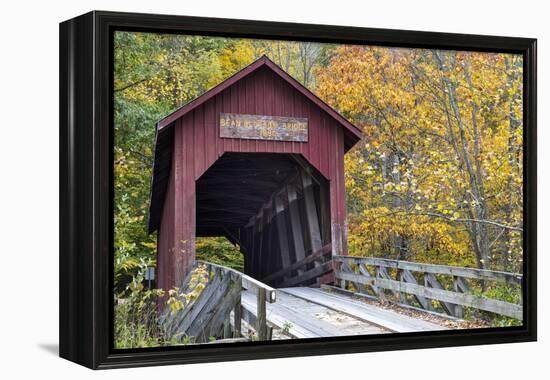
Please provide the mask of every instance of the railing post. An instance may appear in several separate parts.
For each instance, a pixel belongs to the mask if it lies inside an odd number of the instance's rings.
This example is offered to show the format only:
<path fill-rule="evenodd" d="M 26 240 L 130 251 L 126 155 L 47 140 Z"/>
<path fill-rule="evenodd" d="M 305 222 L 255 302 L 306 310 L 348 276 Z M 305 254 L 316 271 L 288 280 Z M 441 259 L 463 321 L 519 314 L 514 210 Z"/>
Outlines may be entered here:
<path fill-rule="evenodd" d="M 460 293 L 465 293 L 469 292 L 469 288 L 465 281 L 461 277 L 457 276 L 453 276 L 453 287 L 455 292 Z M 463 318 L 464 316 L 464 310 L 463 306 L 459 305 L 455 305 L 454 314 L 455 317 L 459 318 Z"/>
<path fill-rule="evenodd" d="M 230 320 L 229 319 L 225 321 L 223 327 L 223 339 L 227 339 L 232 337 Z"/>
<path fill-rule="evenodd" d="M 242 313 L 240 296 L 235 305 L 234 312 L 234 332 L 233 337 L 237 338 L 241 337 L 242 323 Z"/>
<path fill-rule="evenodd" d="M 342 261 L 337 264 L 339 271 L 344 272 L 350 272 L 346 269 L 350 269 L 349 268 L 344 261 Z M 340 282 L 340 287 L 345 290 L 346 288 L 346 281 L 345 279 L 341 279 Z"/>
<path fill-rule="evenodd" d="M 375 285 L 376 283 L 376 279 L 380 278 L 382 277 L 380 271 L 380 266 L 375 264 L 374 269 L 375 267 Z M 385 295 L 384 290 L 383 288 L 379 288 L 379 292 L 378 295 L 379 299 L 384 300 L 385 300 Z"/>
<path fill-rule="evenodd" d="M 424 272 L 422 273 L 424 280 L 424 286 L 427 288 L 431 287 L 430 286 L 429 277 L 429 273 Z M 428 298 L 426 298 L 426 310 L 430 311 L 434 311 L 435 310 L 432 304 L 432 299 Z"/>
<path fill-rule="evenodd" d="M 259 341 L 267 340 L 267 335 L 266 312 L 266 292 L 264 288 L 257 288 L 257 324 L 256 328 Z"/>
<path fill-rule="evenodd" d="M 425 279 L 427 279 L 428 283 L 432 288 L 442 290 L 446 290 L 433 273 L 426 273 L 425 275 Z M 456 304 L 444 301 L 438 300 L 443 309 L 445 310 L 448 315 L 454 316 L 455 308 Z"/>
<path fill-rule="evenodd" d="M 397 276 L 397 280 L 404 283 L 406 282 L 405 277 L 404 270 L 402 269 L 398 269 Z M 405 292 L 399 292 L 399 298 L 401 303 L 405 305 L 408 305 L 408 303 Z"/>

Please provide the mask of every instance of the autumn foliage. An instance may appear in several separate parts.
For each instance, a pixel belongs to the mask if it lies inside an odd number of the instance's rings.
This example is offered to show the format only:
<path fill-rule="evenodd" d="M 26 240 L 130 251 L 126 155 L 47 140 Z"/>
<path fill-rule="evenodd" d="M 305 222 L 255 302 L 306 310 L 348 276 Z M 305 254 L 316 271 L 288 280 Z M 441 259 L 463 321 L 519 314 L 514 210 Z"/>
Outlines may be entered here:
<path fill-rule="evenodd" d="M 522 59 L 518 56 L 500 54 L 363 47 L 341 47 L 336 50 L 328 66 L 317 70 L 318 80 L 317 94 L 364 130 L 365 137 L 359 146 L 347 155 L 345 163 L 349 211 L 349 236 L 350 254 L 357 255 L 380 256 L 423 262 L 441 263 L 521 272 L 522 254 L 522 111 Z"/>

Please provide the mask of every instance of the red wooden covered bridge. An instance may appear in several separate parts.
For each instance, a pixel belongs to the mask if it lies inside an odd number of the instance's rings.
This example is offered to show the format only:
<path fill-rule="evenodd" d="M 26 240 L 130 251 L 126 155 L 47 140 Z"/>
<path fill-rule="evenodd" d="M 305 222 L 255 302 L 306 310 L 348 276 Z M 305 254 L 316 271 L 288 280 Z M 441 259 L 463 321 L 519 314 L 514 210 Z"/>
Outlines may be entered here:
<path fill-rule="evenodd" d="M 331 281 L 330 255 L 341 255 L 346 253 L 346 213 L 343 162 L 344 155 L 361 137 L 361 131 L 267 58 L 263 57 L 158 122 L 148 230 L 158 232 L 157 284 L 165 288 L 179 285 L 195 260 L 195 236 L 224 236 L 239 246 L 245 257 L 245 273 L 272 284 L 296 285 Z M 273 275 L 301 261 L 302 266 L 279 278 Z"/>
<path fill-rule="evenodd" d="M 272 339 L 274 330 L 286 331 L 286 335 L 293 338 L 433 330 L 446 327 L 358 301 L 357 296 L 392 299 L 400 305 L 433 311 L 433 301 L 437 299 L 439 311 L 460 318 L 464 307 L 476 308 L 521 319 L 521 306 L 497 300 L 479 299 L 469 293 L 468 281 L 498 281 L 518 285 L 521 276 L 506 273 L 378 259 L 346 256 L 346 214 L 343 155 L 361 138 L 361 131 L 264 56 L 226 80 L 158 122 L 149 216 L 149 231 L 158 233 L 157 286 L 166 289 L 180 286 L 183 293 L 194 291 L 188 276 L 194 267 L 205 267 L 207 286 L 191 303 L 174 315 L 166 312 L 162 319 L 166 332 L 193 338 L 195 342 L 206 342 L 212 337 L 246 339 L 241 327 L 241 321 L 254 330 L 259 340 Z M 195 261 L 195 238 L 199 236 L 224 236 L 239 247 L 245 259 L 245 274 L 209 263 Z M 453 290 L 445 289 L 436 276 L 450 276 Z M 339 289 L 326 283 L 337 283 Z"/>

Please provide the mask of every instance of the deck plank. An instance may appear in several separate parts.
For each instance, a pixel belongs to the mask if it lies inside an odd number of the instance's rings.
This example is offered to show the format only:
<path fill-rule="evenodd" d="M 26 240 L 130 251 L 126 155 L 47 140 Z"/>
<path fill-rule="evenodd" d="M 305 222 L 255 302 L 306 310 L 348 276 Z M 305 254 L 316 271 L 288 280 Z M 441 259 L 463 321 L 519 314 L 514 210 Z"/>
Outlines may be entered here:
<path fill-rule="evenodd" d="M 276 303 L 271 304 L 267 304 L 267 319 L 278 328 L 284 328 L 285 322 L 291 323 L 290 332 L 294 335 L 303 338 L 341 336 L 346 334 L 340 330 L 326 322 L 312 318 L 292 308 L 286 306 L 285 299 L 289 299 L 283 296 L 283 299 L 278 299 Z M 241 299 L 246 309 L 255 308 L 254 298 L 246 292 L 242 292 Z"/>
<path fill-rule="evenodd" d="M 282 315 L 278 312 L 280 308 L 273 308 L 272 306 L 278 303 L 265 305 L 267 306 L 267 319 L 268 323 L 279 329 L 283 329 L 286 321 L 292 324 L 288 332 L 289 335 L 293 338 L 315 338 L 321 336 L 310 330 L 298 323 L 295 319 L 289 321 L 286 315 Z M 241 294 L 241 303 L 242 307 L 255 316 L 256 314 L 256 303 L 254 295 L 247 291 L 243 291 Z"/>
<path fill-rule="evenodd" d="M 385 333 L 379 327 L 356 319 L 318 304 L 309 302 L 307 300 L 284 293 L 278 291 L 278 296 L 280 300 L 279 306 L 290 311 L 294 315 L 298 315 L 305 323 L 306 327 L 310 325 L 319 330 L 323 336 L 341 336 L 363 334 L 368 334 Z"/>
<path fill-rule="evenodd" d="M 447 330 L 447 328 L 433 323 L 406 316 L 390 310 L 383 309 L 343 296 L 329 293 L 320 289 L 303 287 L 299 288 L 288 288 L 278 289 L 278 293 L 286 293 L 346 314 L 366 322 L 374 324 L 394 332 L 411 332 L 424 331 Z"/>
<path fill-rule="evenodd" d="M 280 292 L 277 293 L 277 302 L 272 304 L 267 304 L 267 322 L 278 329 L 283 329 L 285 325 L 289 323 L 290 327 L 287 333 L 293 338 L 309 338 L 366 334 L 374 334 L 387 333 L 388 331 L 373 324 L 362 321 L 316 303 L 309 302 L 299 297 Z M 241 295 L 241 302 L 243 307 L 252 314 L 255 315 L 255 299 L 253 294 L 245 291 Z"/>

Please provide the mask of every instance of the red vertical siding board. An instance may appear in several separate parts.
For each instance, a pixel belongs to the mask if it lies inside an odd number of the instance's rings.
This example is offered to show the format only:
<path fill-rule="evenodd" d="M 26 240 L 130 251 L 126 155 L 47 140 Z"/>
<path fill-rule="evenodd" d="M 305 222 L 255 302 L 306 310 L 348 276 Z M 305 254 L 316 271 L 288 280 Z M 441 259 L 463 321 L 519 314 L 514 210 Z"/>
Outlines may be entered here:
<path fill-rule="evenodd" d="M 175 179 L 173 190 L 175 192 L 174 205 L 174 236 L 173 251 L 169 253 L 172 258 L 173 266 L 170 272 L 172 275 L 173 286 L 177 286 L 176 277 L 179 273 L 177 266 L 180 265 L 185 269 L 183 241 L 184 243 L 186 236 L 186 232 L 183 219 L 184 211 L 187 207 L 186 201 L 187 193 L 185 186 L 185 180 L 187 176 L 194 175 L 189 173 L 185 164 L 185 155 L 187 151 L 187 137 L 190 125 L 186 121 L 189 117 L 189 113 L 179 120 L 180 122 L 179 130 L 176 134 L 178 144 L 176 158 Z"/>
<path fill-rule="evenodd" d="M 180 236 L 181 255 L 183 259 L 184 268 L 189 269 L 194 259 L 195 221 L 195 180 L 193 175 L 196 171 L 196 166 L 197 162 L 195 159 L 196 154 L 195 149 L 195 139 L 197 126 L 193 117 L 190 117 L 185 120 L 188 124 L 183 126 L 184 132 L 184 151 L 182 167 L 185 167 L 185 171 L 186 175 L 183 179 L 182 188 L 181 192 L 184 198 L 182 202 L 183 207 L 179 213 L 182 220 L 182 233 Z M 183 275 L 187 274 L 184 271 Z"/>
<path fill-rule="evenodd" d="M 182 210 L 186 209 L 182 202 L 185 196 L 185 190 L 182 186 L 184 178 L 188 174 L 182 164 L 182 155 L 185 147 L 182 143 L 183 134 L 185 133 L 187 125 L 183 125 L 185 117 L 178 120 L 174 134 L 174 138 L 176 142 L 174 149 L 174 166 L 173 164 L 174 180 L 172 186 L 172 190 L 174 194 L 173 214 L 172 234 L 172 243 L 168 252 L 168 261 L 170 266 L 168 271 L 169 285 L 173 286 L 177 286 L 177 277 L 181 274 L 178 272 L 185 268 L 180 245 L 183 231 L 182 230 Z"/>
<path fill-rule="evenodd" d="M 240 82 L 236 82 L 230 89 L 231 99 L 231 106 L 232 112 L 237 113 L 239 113 L 239 93 L 240 95 L 239 88 Z M 237 152 L 240 152 L 242 147 L 242 139 L 234 139 L 233 142 L 233 150 Z"/>
<path fill-rule="evenodd" d="M 238 82 L 239 86 L 239 98 L 238 113 L 243 114 L 248 114 L 247 109 L 247 101 L 248 103 L 247 96 L 246 81 L 242 81 Z M 249 151 L 249 146 L 250 140 L 240 140 L 240 147 L 239 151 L 244 152 Z"/>
<path fill-rule="evenodd" d="M 301 102 L 305 100 L 303 99 L 302 99 L 301 95 L 296 93 L 291 87 L 290 90 L 292 93 L 292 114 L 299 117 L 301 112 Z M 309 135 L 310 131 L 309 124 L 311 120 L 312 115 L 307 114 L 308 120 L 308 143 L 307 143 L 309 146 Z M 297 144 L 293 147 L 298 151 L 300 151 L 300 143 L 295 143 Z M 308 157 L 308 153 L 303 150 L 305 149 L 301 149 L 302 154 L 306 157 Z"/>
<path fill-rule="evenodd" d="M 167 280 L 166 287 L 174 286 L 172 281 L 173 277 L 172 269 L 174 265 L 174 252 L 176 248 L 175 243 L 175 235 L 176 221 L 175 219 L 177 211 L 176 210 L 176 175 L 174 174 L 172 181 L 172 185 L 170 201 L 170 207 L 169 220 L 170 226 L 169 239 L 170 239 L 167 243 L 168 254 L 166 262 L 166 268 Z M 177 155 L 175 159 L 178 159 Z"/>
<path fill-rule="evenodd" d="M 164 281 L 166 277 L 164 271 L 164 265 L 165 255 L 164 253 L 166 248 L 165 241 L 166 237 L 165 236 L 168 230 L 167 225 L 165 219 L 167 211 L 168 201 L 168 190 L 163 207 L 163 214 L 161 218 L 160 227 L 157 231 L 157 255 L 156 259 L 157 263 L 156 276 L 157 281 L 156 286 L 159 288 L 163 288 L 165 284 L 161 282 Z"/>
<path fill-rule="evenodd" d="M 204 124 L 205 131 L 204 148 L 206 152 L 206 165 L 205 170 L 209 167 L 216 161 L 217 157 L 217 139 L 216 135 L 217 129 L 216 123 L 215 100 L 214 98 L 212 102 L 207 102 L 204 106 Z"/>
<path fill-rule="evenodd" d="M 327 154 L 324 156 L 327 158 L 328 170 L 330 174 L 331 180 L 331 186 L 334 193 L 333 195 L 333 199 L 337 199 L 338 195 L 338 191 L 337 180 L 334 176 L 335 169 L 335 165 L 333 157 L 334 151 L 334 134 L 328 123 L 327 123 L 325 118 L 323 118 L 323 125 L 328 133 L 328 137 Z M 333 223 L 338 223 L 338 207 L 336 203 L 331 200 L 331 204 L 333 207 Z"/>
<path fill-rule="evenodd" d="M 166 196 L 166 201 L 164 207 L 159 236 L 160 236 L 162 247 L 162 251 L 158 252 L 156 256 L 162 256 L 161 265 L 157 274 L 159 280 L 159 286 L 164 289 L 168 284 L 168 255 L 169 250 L 173 240 L 171 236 L 170 237 L 173 222 L 170 218 L 173 207 L 173 203 L 171 199 L 173 176 L 171 174 L 169 181 L 169 185 Z"/>
<path fill-rule="evenodd" d="M 214 97 L 215 107 L 215 119 L 216 124 L 215 139 L 216 143 L 214 144 L 216 145 L 217 157 L 220 157 L 223 153 L 223 148 L 224 148 L 222 139 L 218 136 L 220 136 L 219 123 L 219 116 L 222 112 L 222 99 L 221 94 Z"/>
<path fill-rule="evenodd" d="M 221 104 L 221 112 L 226 113 L 230 112 L 230 108 L 228 105 L 228 91 L 224 91 L 218 96 L 220 96 Z M 222 145 L 222 155 L 224 151 L 225 152 L 230 151 L 230 139 L 221 139 L 220 137 L 220 141 Z"/>
<path fill-rule="evenodd" d="M 206 141 L 206 124 L 204 118 L 204 105 L 195 110 L 195 128 L 197 128 L 197 145 L 195 145 L 197 150 L 196 154 L 197 158 L 200 162 L 198 173 L 195 174 L 195 179 L 197 179 L 205 172 L 208 165 L 206 158 L 206 152 L 208 148 Z"/>
<path fill-rule="evenodd" d="M 273 99 L 275 107 L 274 111 L 277 116 L 289 116 L 285 112 L 285 110 L 292 101 L 285 96 L 285 84 L 281 81 L 274 77 L 274 90 Z M 293 142 L 288 141 L 283 144 L 282 148 L 282 152 L 288 153 L 293 151 Z"/>
<path fill-rule="evenodd" d="M 234 84 L 236 85 L 231 86 L 230 91 L 231 101 L 230 99 L 231 108 L 231 112 L 236 113 L 238 113 L 238 98 L 237 87 L 238 83 Z M 242 139 L 232 139 L 232 151 L 236 152 L 240 152 L 241 144 Z"/>
<path fill-rule="evenodd" d="M 330 183 L 331 191 L 331 213 L 332 231 L 333 253 L 338 254 L 343 254 L 345 244 L 343 240 L 343 235 L 345 224 L 345 186 L 343 176 L 343 161 L 339 156 L 343 156 L 343 138 L 342 131 L 335 128 L 331 128 L 331 132 L 333 144 L 331 144 L 331 155 L 333 178 Z M 341 153 L 338 154 L 340 149 L 342 149 Z"/>
<path fill-rule="evenodd" d="M 173 251 L 174 239 L 173 235 L 174 227 L 174 211 L 175 207 L 174 196 L 174 188 L 175 174 L 172 174 L 170 180 L 170 186 L 168 196 L 168 211 L 165 215 L 165 221 L 164 221 L 166 229 L 165 240 L 166 253 L 164 263 L 164 276 L 165 280 L 163 286 L 166 290 L 170 285 L 171 274 L 172 258 L 171 252 Z M 173 164 L 177 156 L 174 155 Z M 174 173 L 175 171 L 171 172 Z"/>
<path fill-rule="evenodd" d="M 290 115 L 295 116 L 296 114 L 296 106 L 297 96 L 295 91 L 291 91 L 290 94 L 289 98 L 290 102 L 288 105 L 289 105 L 289 109 Z M 286 151 L 289 152 L 293 152 L 295 147 L 293 143 L 286 145 Z"/>
<path fill-rule="evenodd" d="M 244 114 L 253 114 L 253 98 L 254 96 L 253 89 L 250 78 L 248 76 L 243 82 L 243 89 L 244 103 L 242 109 Z M 246 143 L 243 148 L 243 151 L 249 152 L 253 150 L 254 140 L 246 140 Z"/>
<path fill-rule="evenodd" d="M 246 78 L 246 79 L 242 81 L 243 85 L 243 92 L 242 94 L 244 98 L 244 103 L 241 108 L 243 114 L 251 114 L 251 101 L 250 82 L 250 78 Z M 253 143 L 253 141 L 247 140 L 245 146 L 244 144 L 243 151 L 247 152 L 251 151 L 251 146 Z"/>
<path fill-rule="evenodd" d="M 185 176 L 182 177 L 181 190 L 182 198 L 181 202 L 182 208 L 178 211 L 178 216 L 181 220 L 181 232 L 178 234 L 179 250 L 178 256 L 181 255 L 184 267 L 187 268 L 188 258 L 188 247 L 190 235 L 188 220 L 191 212 L 190 207 L 190 192 L 193 190 L 188 187 L 189 180 L 195 176 L 195 163 L 192 159 L 191 149 L 195 146 L 195 126 L 193 123 L 193 118 L 191 113 L 183 126 L 183 140 L 182 162 L 181 164 L 184 169 Z"/>
<path fill-rule="evenodd" d="M 309 145 L 309 134 L 311 130 L 309 127 L 309 123 L 311 123 L 312 116 L 308 113 L 304 116 L 303 113 L 303 103 L 308 101 L 304 100 L 301 95 L 293 91 L 292 98 L 292 106 L 293 114 L 299 117 L 303 116 L 308 118 L 308 141 L 307 145 Z M 305 150 L 301 143 L 296 143 L 295 148 L 297 151 L 302 153 L 305 157 L 309 157 L 309 155 L 306 148 Z"/>
<path fill-rule="evenodd" d="M 281 90 L 280 81 L 276 80 L 270 72 L 269 85 L 270 108 L 272 116 L 282 116 L 282 103 L 285 103 L 286 101 L 282 95 Z M 285 152 L 286 147 L 289 142 L 281 141 L 270 141 L 272 146 L 270 151 L 280 153 Z"/>
<path fill-rule="evenodd" d="M 230 110 L 230 94 L 227 90 L 220 94 L 221 95 L 222 105 L 222 112 L 226 113 L 231 111 Z M 221 139 L 221 140 L 223 144 L 223 152 L 226 152 L 231 151 L 231 140 L 229 139 Z"/>
<path fill-rule="evenodd" d="M 333 123 L 332 131 L 333 129 L 333 135 L 335 136 L 334 140 L 334 144 L 333 159 L 335 167 L 333 177 L 336 181 L 338 189 L 337 195 L 338 207 L 338 221 L 341 226 L 342 224 L 342 205 L 341 201 L 344 197 L 343 191 L 343 184 L 342 179 L 339 175 L 341 171 L 339 167 L 340 161 L 338 155 L 338 151 L 340 147 L 341 131 L 335 128 Z"/>
<path fill-rule="evenodd" d="M 289 101 L 288 96 L 287 88 L 280 81 L 276 80 L 275 82 L 278 88 L 277 91 L 277 96 L 282 100 L 275 103 L 279 106 L 277 112 L 282 116 L 286 117 L 291 116 L 291 112 L 289 111 L 290 105 L 292 102 L 292 97 Z M 283 147 L 283 152 L 289 152 L 293 151 L 293 142 L 286 142 Z"/>
<path fill-rule="evenodd" d="M 328 146 L 328 132 L 327 127 L 325 123 L 325 119 L 323 114 L 321 112 L 320 119 L 319 129 L 320 137 L 320 148 L 322 148 L 321 152 L 325 153 Z M 330 175 L 328 168 L 328 154 L 320 154 L 319 160 L 322 173 L 326 173 L 329 179 Z"/>
<path fill-rule="evenodd" d="M 166 200 L 163 208 L 163 212 L 161 222 L 161 227 L 158 234 L 158 241 L 159 249 L 157 255 L 157 276 L 159 280 L 157 287 L 165 288 L 167 281 L 167 273 L 168 265 L 167 261 L 168 259 L 166 254 L 159 254 L 162 253 L 167 252 L 172 243 L 172 239 L 171 235 L 173 223 L 172 217 L 173 211 L 173 200 L 172 202 L 173 192 L 171 190 L 173 182 L 173 172 L 171 172 L 169 179 L 169 185 L 166 196 Z"/>
<path fill-rule="evenodd" d="M 230 108 L 232 112 L 237 113 L 238 113 L 238 87 L 239 83 L 236 83 L 229 88 L 230 102 Z M 232 143 L 231 147 L 232 151 L 236 152 L 240 152 L 241 144 L 240 144 L 242 140 L 240 139 L 232 139 Z"/>
<path fill-rule="evenodd" d="M 335 183 L 336 190 L 336 199 L 340 198 L 340 186 L 339 179 L 337 173 L 337 157 L 335 157 L 336 152 L 338 143 L 338 139 L 337 132 L 339 132 L 332 127 L 332 122 L 329 123 L 330 137 L 330 143 L 331 141 L 329 153 L 330 169 L 332 179 Z M 340 209 L 338 201 L 336 206 L 336 217 L 339 224 L 340 221 Z"/>
<path fill-rule="evenodd" d="M 254 79 L 254 92 L 255 96 L 254 105 L 254 110 L 253 114 L 260 115 L 265 110 L 264 105 L 264 98 L 265 94 L 263 92 L 263 78 L 260 71 Z M 254 140 L 254 152 L 259 152 L 263 151 L 264 147 L 261 140 Z"/>
<path fill-rule="evenodd" d="M 202 106 L 195 109 L 192 113 L 193 117 L 192 122 L 193 127 L 192 128 L 194 132 L 193 139 L 196 153 L 193 158 L 194 164 L 194 179 L 196 180 L 201 174 L 202 170 L 204 166 L 203 152 L 202 148 L 203 144 L 202 138 L 203 127 L 201 117 L 200 117 Z"/>
<path fill-rule="evenodd" d="M 338 213 L 337 217 L 338 219 L 338 231 L 339 237 L 338 235 L 340 250 L 340 255 L 343 251 L 342 232 L 343 227 L 342 212 L 342 205 L 341 201 L 344 197 L 343 190 L 343 186 L 342 180 L 339 175 L 339 171 L 335 170 L 334 177 L 336 182 L 337 190 L 337 196 L 336 201 Z M 335 139 L 335 148 L 339 147 L 339 135 Z M 333 160 L 337 165 L 339 162 L 338 157 L 334 156 Z M 341 131 L 335 130 L 334 135 Z M 336 151 L 332 154 L 336 155 Z"/>
<path fill-rule="evenodd" d="M 347 256 L 347 218 L 346 195 L 344 171 L 344 135 L 342 129 L 337 129 L 339 135 L 338 144 L 337 158 L 338 164 L 338 168 L 337 175 L 339 179 L 340 195 L 339 201 L 340 207 L 340 221 L 342 228 L 342 254 Z M 334 127 L 338 127 L 337 125 Z"/>
<path fill-rule="evenodd" d="M 174 252 L 176 248 L 175 243 L 175 229 L 176 223 L 175 219 L 176 213 L 176 177 L 175 172 L 171 180 L 172 184 L 170 200 L 170 209 L 168 222 L 169 224 L 169 231 L 168 238 L 170 239 L 167 243 L 167 253 L 165 272 L 167 276 L 167 280 L 165 285 L 167 289 L 168 288 L 174 285 L 172 281 L 173 277 L 172 269 L 174 265 Z M 174 161 L 179 159 L 176 154 Z"/>
<path fill-rule="evenodd" d="M 322 114 L 322 118 L 324 127 L 325 137 L 326 138 L 325 143 L 326 148 L 327 146 L 327 151 L 333 147 L 334 139 L 333 133 L 331 126 L 331 121 L 323 111 Z M 331 171 L 331 162 L 332 158 L 329 153 L 325 155 L 321 155 L 325 162 L 325 167 L 328 173 L 330 178 L 333 179 L 335 174 Z"/>
<path fill-rule="evenodd" d="M 329 173 L 330 178 L 333 179 L 334 177 L 334 173 L 331 169 L 331 164 L 332 156 L 330 156 L 330 150 L 331 148 L 333 151 L 334 137 L 332 132 L 331 124 L 326 115 L 326 114 L 322 113 L 322 116 L 326 139 L 326 145 L 328 149 L 329 154 L 325 155 L 322 155 L 325 161 L 325 165 L 326 169 Z"/>
<path fill-rule="evenodd" d="M 276 82 L 280 83 L 282 95 L 284 100 L 283 105 L 284 103 L 284 108 L 282 111 L 282 115 L 289 117 L 294 116 L 293 108 L 294 102 L 294 92 L 292 92 L 289 85 L 280 81 Z M 287 149 L 285 149 L 285 152 L 295 152 L 297 147 L 298 146 L 303 144 L 295 142 L 289 142 L 287 145 Z"/>
<path fill-rule="evenodd" d="M 308 119 L 308 144 L 298 143 L 297 142 L 298 148 L 304 156 L 311 157 L 310 152 L 311 154 L 311 147 L 310 138 L 311 140 L 310 134 L 312 129 L 310 125 L 313 116 L 313 112 L 315 109 L 314 104 L 309 101 L 309 100 L 299 96 L 301 94 L 294 94 L 299 98 L 300 102 L 299 103 L 300 111 L 294 113 L 301 113 L 301 117 L 304 117 Z"/>
<path fill-rule="evenodd" d="M 263 74 L 259 70 L 254 79 L 255 104 L 254 114 L 261 115 L 265 109 L 264 104 L 264 99 L 265 95 L 263 89 Z M 255 140 L 255 152 L 262 152 L 265 148 L 261 140 Z"/>
<path fill-rule="evenodd" d="M 293 93 L 292 98 L 292 103 L 293 115 L 299 117 L 303 117 L 303 109 L 304 99 L 296 93 Z M 305 152 L 304 146 L 309 144 L 300 143 L 296 142 L 297 143 L 293 143 L 292 150 L 301 153 L 305 156 L 307 156 L 307 152 Z M 307 117 L 309 124 L 310 115 L 306 113 L 305 117 Z M 308 142 L 309 140 L 309 129 L 308 131 Z"/>
<path fill-rule="evenodd" d="M 265 70 L 261 70 L 261 81 L 260 79 L 261 87 L 261 100 L 260 114 L 266 114 L 267 110 L 268 93 L 267 90 L 267 74 Z M 267 150 L 267 141 L 263 140 L 260 140 L 258 148 L 259 148 L 259 151 L 266 152 Z"/>
<path fill-rule="evenodd" d="M 310 107 L 310 113 L 311 117 L 310 117 L 308 125 L 309 131 L 308 136 L 309 134 L 309 144 L 311 145 L 312 149 L 309 150 L 308 154 L 309 160 L 318 164 L 319 160 L 319 157 L 321 153 L 318 148 L 320 147 L 319 140 L 319 128 L 318 124 L 320 121 L 319 114 L 319 110 L 315 107 Z"/>
<path fill-rule="evenodd" d="M 165 286 L 164 282 L 166 278 L 165 271 L 165 254 L 167 245 L 166 244 L 166 235 L 169 230 L 167 223 L 166 218 L 169 208 L 169 194 L 168 192 L 170 188 L 168 188 L 163 207 L 163 214 L 161 218 L 160 228 L 158 229 L 157 238 L 157 271 L 156 275 L 157 279 L 157 287 L 162 288 Z"/>
<path fill-rule="evenodd" d="M 271 73 L 266 73 L 265 78 L 264 86 L 265 98 L 264 109 L 263 113 L 269 115 L 274 115 L 273 104 L 273 86 L 272 77 Z M 265 141 L 265 152 L 273 152 L 275 147 L 273 141 Z"/>
<path fill-rule="evenodd" d="M 168 196 L 168 212 L 165 213 L 165 219 L 163 222 L 165 226 L 166 232 L 164 239 L 164 243 L 166 251 L 165 259 L 163 260 L 163 264 L 164 276 L 165 280 L 162 286 L 166 289 L 170 284 L 171 273 L 170 273 L 172 262 L 170 253 L 173 249 L 174 237 L 173 239 L 174 219 L 174 210 L 175 206 L 173 196 L 174 198 L 174 190 L 173 192 L 175 176 L 171 175 L 170 181 L 170 185 Z"/>
<path fill-rule="evenodd" d="M 257 77 L 255 81 L 255 92 L 256 96 L 255 105 L 255 113 L 260 115 L 264 112 L 265 108 L 265 97 L 264 88 L 263 84 L 264 78 L 260 70 Z M 265 147 L 261 140 L 255 140 L 256 144 L 256 152 L 264 151 Z"/>
<path fill-rule="evenodd" d="M 247 102 L 246 95 L 246 85 L 244 81 L 239 81 L 237 84 L 237 100 L 238 104 L 237 109 L 237 113 L 242 114 L 246 114 L 246 106 Z M 242 139 L 239 142 L 239 152 L 244 152 L 248 151 L 248 140 Z"/>

